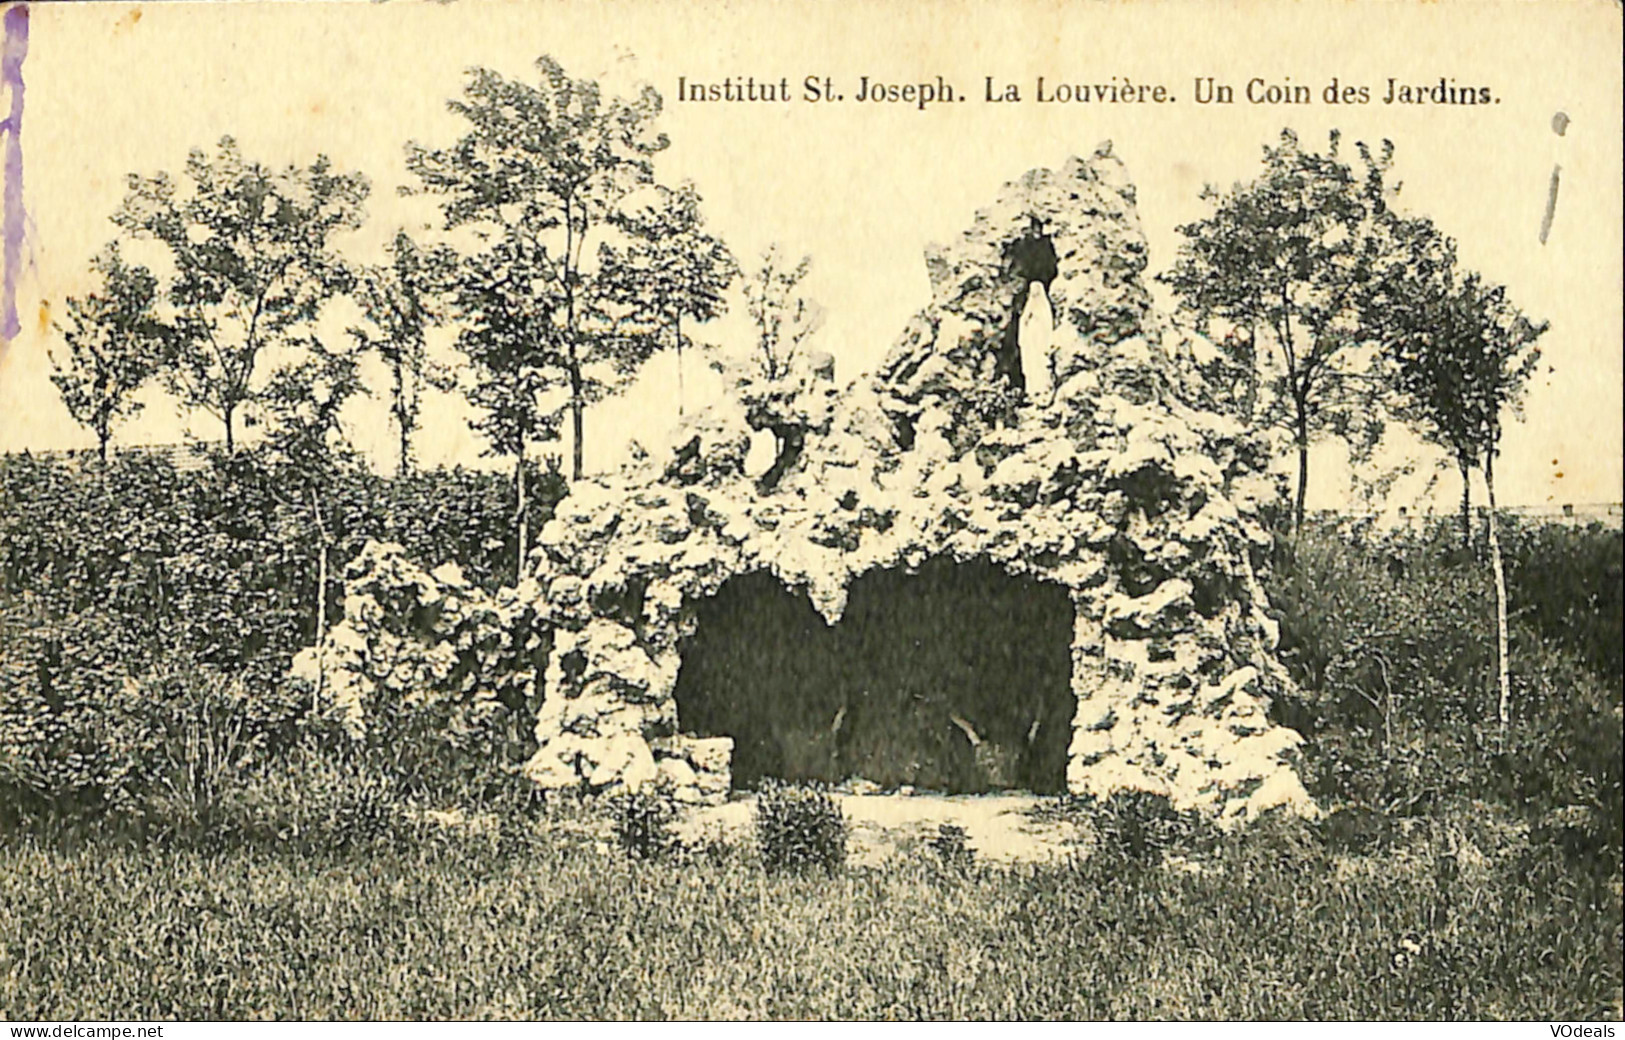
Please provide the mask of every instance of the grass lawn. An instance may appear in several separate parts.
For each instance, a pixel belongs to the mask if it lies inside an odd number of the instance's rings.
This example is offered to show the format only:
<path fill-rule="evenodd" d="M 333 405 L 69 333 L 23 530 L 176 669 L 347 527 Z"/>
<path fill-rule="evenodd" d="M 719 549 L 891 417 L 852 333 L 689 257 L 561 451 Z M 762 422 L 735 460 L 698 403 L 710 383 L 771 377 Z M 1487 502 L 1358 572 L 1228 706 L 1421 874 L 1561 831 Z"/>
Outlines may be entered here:
<path fill-rule="evenodd" d="M 642 862 L 567 829 L 512 826 L 501 833 L 417 832 L 353 851 L 315 855 L 265 846 L 209 851 L 178 845 L 140 846 L 102 837 L 69 842 L 13 835 L 0 843 L 0 1015 L 14 1019 L 310 1018 L 1227 1019 L 1591 1019 L 1621 1015 L 1621 906 L 1618 867 L 1597 872 L 1575 867 L 1476 806 L 1416 824 L 1375 852 L 1331 852 L 1311 827 L 1263 824 L 1247 836 L 1147 868 L 1100 857 L 1067 865 L 949 868 L 927 854 L 830 875 L 767 875 L 747 847 L 719 847 L 666 861 Z"/>

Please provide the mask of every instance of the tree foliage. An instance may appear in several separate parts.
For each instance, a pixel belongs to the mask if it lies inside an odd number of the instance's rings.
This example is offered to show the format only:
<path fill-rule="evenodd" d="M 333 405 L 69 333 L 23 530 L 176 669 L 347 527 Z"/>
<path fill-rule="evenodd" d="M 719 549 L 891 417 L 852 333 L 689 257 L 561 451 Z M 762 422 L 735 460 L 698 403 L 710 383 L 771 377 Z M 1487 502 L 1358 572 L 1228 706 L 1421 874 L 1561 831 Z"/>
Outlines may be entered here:
<path fill-rule="evenodd" d="M 324 155 L 306 167 L 290 166 L 277 170 L 244 158 L 234 138 L 222 137 L 213 156 L 193 149 L 179 181 L 165 171 L 151 176 L 130 174 L 126 198 L 113 219 L 131 238 L 155 241 L 164 248 L 172 271 L 161 286 L 171 347 L 163 373 L 165 381 L 186 406 L 203 410 L 222 421 L 228 448 L 235 443 L 234 417 L 260 403 L 262 366 L 268 354 L 307 345 L 324 303 L 351 286 L 352 273 L 330 243 L 335 234 L 360 227 L 370 184 L 363 175 L 338 171 Z"/>
<path fill-rule="evenodd" d="M 321 485 L 344 460 L 358 461 L 340 423 L 340 412 L 354 395 L 367 393 L 358 371 L 358 357 L 354 353 L 330 350 L 319 340 L 313 339 L 306 357 L 275 370 L 261 393 L 262 405 L 272 420 L 264 446 L 268 456 L 289 476 L 301 476 L 299 483 Z"/>
<path fill-rule="evenodd" d="M 738 275 L 738 266 L 724 242 L 706 232 L 697 190 L 687 181 L 674 190 L 657 185 L 653 202 L 624 207 L 615 214 L 614 222 L 624 237 L 624 244 L 600 246 L 600 269 L 604 271 L 611 296 L 650 328 L 655 337 L 668 336 L 677 356 L 679 408 L 682 412 L 682 351 L 685 344 L 682 326 L 684 318 L 704 323 L 722 315 L 727 309 L 726 292 Z"/>
<path fill-rule="evenodd" d="M 89 294 L 66 300 L 68 326 L 57 325 L 67 352 L 65 356 L 51 355 L 54 370 L 51 377 L 71 415 L 97 436 L 99 456 L 105 460 L 113 426 L 142 410 L 135 396 L 160 365 L 167 338 L 156 313 L 157 279 L 147 268 L 126 263 L 117 242 L 112 243 L 92 261 L 92 269 L 100 278 L 100 286 Z"/>
<path fill-rule="evenodd" d="M 607 243 L 619 201 L 653 181 L 652 159 L 668 142 L 651 127 L 661 108 L 660 95 L 648 86 L 634 99 L 604 99 L 596 82 L 569 79 L 556 61 L 545 56 L 535 63 L 541 79 L 536 85 L 510 80 L 488 69 L 472 69 L 462 98 L 449 106 L 469 124 L 465 135 L 446 149 L 409 145 L 407 163 L 419 182 L 414 191 L 440 196 L 447 232 L 466 231 L 475 244 L 456 268 L 451 297 L 463 326 L 456 345 L 471 360 L 477 382 L 470 399 L 486 413 L 473 423 L 497 453 L 521 457 L 529 441 L 557 439 L 565 412 L 573 422 L 573 477 L 582 475 L 582 415 L 587 404 L 613 391 L 659 344 L 616 301 L 613 251 L 588 252 L 588 242 Z"/>
<path fill-rule="evenodd" d="M 360 349 L 377 353 L 391 372 L 390 408 L 398 433 L 397 475 L 404 476 L 412 470 L 412 436 L 418 427 L 424 386 L 447 389 L 453 384 L 453 374 L 428 356 L 427 331 L 445 318 L 440 294 L 445 275 L 456 263 L 445 247 L 424 250 L 402 229 L 387 247 L 389 263 L 366 268 L 359 273 L 354 296 L 367 324 L 350 328 L 350 334 Z"/>
<path fill-rule="evenodd" d="M 1382 322 L 1384 354 L 1392 366 L 1390 378 L 1406 416 L 1422 436 L 1472 465 L 1480 465 L 1498 450 L 1502 414 L 1519 406 L 1525 386 L 1541 355 L 1536 342 L 1549 326 L 1529 319 L 1510 301 L 1506 288 L 1457 267 L 1454 244 L 1416 221 L 1406 236 L 1410 260 L 1399 273 L 1382 280 L 1373 296 L 1373 308 Z"/>
<path fill-rule="evenodd" d="M 800 285 L 811 269 L 811 256 L 804 256 L 792 266 L 787 263 L 782 247 L 776 243 L 763 252 L 759 267 L 745 280 L 744 293 L 756 335 L 749 354 L 713 364 L 723 374 L 731 393 L 744 405 L 747 423 L 754 429 L 770 431 L 775 441 L 775 460 L 758 480 L 763 490 L 774 486 L 798 461 L 808 431 L 829 422 L 833 391 L 833 359 L 826 355 L 819 357 L 804 349 L 807 341 L 822 326 L 821 306 L 800 294 Z"/>
<path fill-rule="evenodd" d="M 397 542 L 426 568 L 455 561 L 473 584 L 493 591 L 513 573 L 515 558 L 508 489 L 499 475 L 461 469 L 420 471 L 403 480 L 379 477 L 354 467 L 335 467 L 321 499 L 327 540 L 332 546 L 332 582 L 323 590 L 318 581 L 319 543 L 302 475 L 290 470 L 285 456 L 263 444 L 228 455 L 198 449 L 197 456 L 117 451 L 105 467 L 82 468 L 63 461 L 20 454 L 0 458 L 0 586 L 0 615 L 27 625 L 61 626 L 77 615 L 101 611 L 115 616 L 124 633 L 112 651 L 137 659 L 143 646 L 181 648 L 204 664 L 247 676 L 251 685 L 276 681 L 294 652 L 312 642 L 321 594 L 333 608 L 340 601 L 342 569 L 369 539 Z M 543 523 L 564 491 L 562 482 L 533 473 L 532 525 Z M 9 643 L 0 629 L 0 651 Z"/>
<path fill-rule="evenodd" d="M 1379 386 L 1369 369 L 1378 321 L 1361 290 L 1390 256 L 1391 200 L 1399 188 L 1388 180 L 1394 148 L 1386 140 L 1377 153 L 1359 143 L 1358 170 L 1340 156 L 1340 137 L 1334 130 L 1325 154 L 1304 149 L 1292 131 L 1283 131 L 1278 146 L 1264 148 L 1263 171 L 1252 181 L 1223 192 L 1209 185 L 1202 197 L 1213 205 L 1212 215 L 1179 228 L 1185 237 L 1176 264 L 1160 278 L 1178 293 L 1182 305 L 1215 338 L 1236 381 L 1235 408 L 1245 420 L 1282 428 L 1290 435 L 1299 455 L 1294 521 L 1301 525 L 1308 478 L 1308 449 L 1313 439 L 1328 434 L 1346 438 L 1357 451 L 1373 447 L 1382 430 L 1375 405 Z"/>

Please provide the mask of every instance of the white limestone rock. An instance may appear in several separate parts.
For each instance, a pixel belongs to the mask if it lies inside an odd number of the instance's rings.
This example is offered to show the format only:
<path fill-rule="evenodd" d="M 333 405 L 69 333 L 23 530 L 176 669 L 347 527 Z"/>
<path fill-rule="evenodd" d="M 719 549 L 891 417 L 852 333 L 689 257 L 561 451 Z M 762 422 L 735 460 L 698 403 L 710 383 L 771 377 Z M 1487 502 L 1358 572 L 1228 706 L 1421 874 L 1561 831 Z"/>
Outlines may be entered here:
<path fill-rule="evenodd" d="M 840 623 L 852 581 L 875 568 L 913 568 L 936 556 L 988 560 L 1012 573 L 1066 586 L 1076 610 L 1072 691 L 1079 701 L 1065 782 L 1078 794 L 1148 789 L 1235 823 L 1274 807 L 1313 811 L 1290 763 L 1297 736 L 1268 721 L 1267 700 L 1288 683 L 1272 652 L 1278 636 L 1252 568 L 1269 544 L 1257 512 L 1279 491 L 1262 466 L 1269 452 L 1214 406 L 1197 361 L 1213 348 L 1154 309 L 1143 280 L 1147 253 L 1126 172 L 1108 145 L 1091 155 L 1011 181 L 957 240 L 926 252 L 933 300 L 911 319 L 877 371 L 842 389 L 817 359 L 771 382 L 740 368 L 727 374 L 737 398 L 694 414 L 619 474 L 576 482 L 539 538 L 529 607 L 555 628 L 530 775 L 539 783 L 632 784 L 654 778 L 685 797 L 725 797 L 731 748 L 678 736 L 684 723 L 673 699 L 681 638 L 693 632 L 695 606 L 733 576 L 763 571 L 806 593 L 828 623 Z M 785 457 L 776 482 L 745 468 L 752 430 L 797 430 L 802 449 Z M 1037 283 L 1049 305 L 1048 335 L 1020 357 L 1018 300 L 1032 301 Z"/>

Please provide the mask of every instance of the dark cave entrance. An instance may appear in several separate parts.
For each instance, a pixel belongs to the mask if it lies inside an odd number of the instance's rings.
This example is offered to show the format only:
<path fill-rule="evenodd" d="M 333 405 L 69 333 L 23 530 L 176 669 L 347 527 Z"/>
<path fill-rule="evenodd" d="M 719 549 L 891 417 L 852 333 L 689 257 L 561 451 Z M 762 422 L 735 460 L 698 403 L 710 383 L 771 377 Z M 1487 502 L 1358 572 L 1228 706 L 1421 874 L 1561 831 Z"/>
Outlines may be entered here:
<path fill-rule="evenodd" d="M 843 621 L 828 627 L 804 594 L 792 593 L 766 572 L 736 577 L 698 607 L 696 634 L 685 642 L 675 696 L 683 731 L 734 737 L 733 784 L 747 789 L 764 777 L 835 782 L 858 776 L 882 785 L 962 793 L 1016 788 L 1047 794 L 1062 791 L 1075 702 L 1070 689 L 1073 608 L 1066 588 L 1008 575 L 989 563 L 930 560 L 917 574 L 877 570 L 854 581 Z"/>

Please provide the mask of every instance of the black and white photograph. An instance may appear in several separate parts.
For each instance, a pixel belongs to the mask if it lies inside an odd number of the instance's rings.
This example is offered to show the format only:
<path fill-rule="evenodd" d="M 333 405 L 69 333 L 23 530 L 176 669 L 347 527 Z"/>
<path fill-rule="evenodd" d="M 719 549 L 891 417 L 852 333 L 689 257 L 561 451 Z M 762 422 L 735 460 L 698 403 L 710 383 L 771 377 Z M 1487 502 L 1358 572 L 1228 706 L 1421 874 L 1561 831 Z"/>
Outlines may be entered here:
<path fill-rule="evenodd" d="M 0 9 L 0 1011 L 12 1037 L 151 1037 L 196 1022 L 1520 1022 L 1551 1036 L 1612 1037 L 1624 1013 L 1621 766 L 1625 680 L 1625 178 L 1619 2 L 692 0 L 200 0 L 151 3 L 12 3 Z"/>

